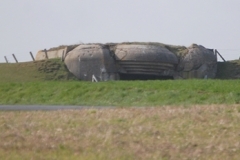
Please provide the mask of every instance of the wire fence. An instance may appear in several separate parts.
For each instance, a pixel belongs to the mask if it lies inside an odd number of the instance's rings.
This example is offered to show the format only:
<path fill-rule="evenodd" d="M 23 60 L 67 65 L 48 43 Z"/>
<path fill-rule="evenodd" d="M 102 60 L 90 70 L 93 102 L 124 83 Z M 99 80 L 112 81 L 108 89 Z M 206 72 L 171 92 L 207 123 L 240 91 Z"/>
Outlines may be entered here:
<path fill-rule="evenodd" d="M 19 62 L 16 56 L 14 55 L 16 54 L 12 54 L 13 60 L 14 58 L 15 63 L 18 63 Z M 7 56 L 4 56 L 5 61 L 6 63 L 10 63 L 10 62 Z M 29 52 L 30 55 L 33 61 L 35 61 L 35 59 L 32 53 L 33 52 Z"/>
<path fill-rule="evenodd" d="M 218 61 L 222 61 L 235 60 L 239 59 L 240 61 L 240 49 L 218 49 L 216 50 L 215 48 L 214 53 L 217 54 L 218 54 Z M 19 62 L 16 55 L 14 54 L 10 55 L 12 56 L 4 56 L 4 61 L 6 61 L 2 63 L 19 63 Z M 31 59 L 31 61 L 35 61 L 35 59 L 32 53 L 33 52 L 29 52 Z M 46 59 L 48 59 L 48 53 L 46 49 L 42 50 L 44 51 Z M 63 55 L 62 58 L 64 58 Z M 13 62 L 10 61 L 14 60 L 13 61 Z M 64 51 L 63 54 L 64 56 Z M 27 62 L 26 60 L 25 62 Z"/>
<path fill-rule="evenodd" d="M 45 49 L 41 52 L 43 52 L 42 55 L 43 53 L 45 58 L 41 59 L 43 58 L 40 59 L 36 57 L 36 60 L 34 57 L 32 53 L 33 52 L 29 52 L 29 53 L 31 57 L 31 61 L 41 60 L 45 59 L 56 58 L 60 58 L 62 62 L 63 61 L 64 61 L 66 54 L 67 51 L 63 50 L 61 54 L 61 57 L 60 55 L 56 57 L 52 56 L 51 55 L 51 51 L 49 52 Z M 4 57 L 5 62 L 3 63 L 19 63 L 19 62 L 15 54 L 12 54 L 10 57 L 12 61 L 13 58 L 14 62 L 10 62 L 9 59 L 9 57 L 5 56 Z M 26 60 L 25 62 L 27 62 Z"/>

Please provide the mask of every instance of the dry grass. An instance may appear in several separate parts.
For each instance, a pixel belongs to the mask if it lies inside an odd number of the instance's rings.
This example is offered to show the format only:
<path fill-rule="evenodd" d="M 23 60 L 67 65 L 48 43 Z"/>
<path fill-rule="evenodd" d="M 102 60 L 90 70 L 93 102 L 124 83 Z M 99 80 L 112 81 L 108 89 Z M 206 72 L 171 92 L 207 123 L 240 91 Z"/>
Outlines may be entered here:
<path fill-rule="evenodd" d="M 228 106 L 224 105 L 213 105 L 209 106 L 193 106 L 189 107 L 179 106 L 168 106 L 156 108 L 128 108 L 106 109 L 67 110 L 46 112 L 42 111 L 26 112 L 0 112 L 0 159 L 145 159 L 217 159 L 239 159 L 240 155 L 240 105 L 234 105 Z"/>

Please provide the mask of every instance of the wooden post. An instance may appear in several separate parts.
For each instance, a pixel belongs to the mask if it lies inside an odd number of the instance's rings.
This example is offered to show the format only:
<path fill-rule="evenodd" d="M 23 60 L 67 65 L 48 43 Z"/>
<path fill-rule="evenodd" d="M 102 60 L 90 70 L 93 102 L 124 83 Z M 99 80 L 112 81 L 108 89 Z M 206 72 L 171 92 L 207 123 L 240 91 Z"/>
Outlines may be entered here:
<path fill-rule="evenodd" d="M 217 53 L 215 48 L 214 50 L 214 54 L 216 58 L 216 63 L 218 60 L 218 58 Z"/>
<path fill-rule="evenodd" d="M 45 48 L 44 50 L 45 54 L 47 60 L 48 58 L 47 50 Z"/>
<path fill-rule="evenodd" d="M 224 62 L 226 62 L 226 61 L 222 56 L 217 50 L 215 50 L 217 54 L 221 57 Z"/>
<path fill-rule="evenodd" d="M 65 51 L 63 50 L 62 54 L 61 61 L 64 61 L 64 55 Z"/>
<path fill-rule="evenodd" d="M 4 57 L 6 61 L 7 64 L 8 62 L 7 57 L 5 55 Z"/>
<path fill-rule="evenodd" d="M 18 63 L 17 59 L 13 53 L 12 55 L 15 60 L 17 64 Z"/>
<path fill-rule="evenodd" d="M 34 57 L 33 56 L 32 52 L 30 52 L 31 58 L 32 56 L 33 61 L 35 61 Z"/>

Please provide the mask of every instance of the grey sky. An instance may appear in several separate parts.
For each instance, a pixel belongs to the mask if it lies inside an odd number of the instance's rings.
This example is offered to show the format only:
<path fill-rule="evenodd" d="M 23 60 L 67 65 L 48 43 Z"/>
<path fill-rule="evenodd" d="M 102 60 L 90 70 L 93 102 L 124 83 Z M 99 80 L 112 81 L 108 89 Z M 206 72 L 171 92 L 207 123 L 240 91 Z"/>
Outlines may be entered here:
<path fill-rule="evenodd" d="M 65 44 L 70 44 L 98 42 L 102 43 L 111 42 L 137 41 L 142 42 L 160 42 L 168 44 L 189 46 L 193 43 L 201 44 L 206 47 L 218 49 L 226 59 L 238 59 L 240 55 L 240 0 L 46 0 L 2 0 L 0 7 L 0 62 L 4 62 L 4 56 L 7 56 L 10 61 L 15 62 L 10 54 L 14 53 L 20 61 L 31 61 L 29 51 L 32 51 L 35 57 L 38 50 L 54 47 Z"/>

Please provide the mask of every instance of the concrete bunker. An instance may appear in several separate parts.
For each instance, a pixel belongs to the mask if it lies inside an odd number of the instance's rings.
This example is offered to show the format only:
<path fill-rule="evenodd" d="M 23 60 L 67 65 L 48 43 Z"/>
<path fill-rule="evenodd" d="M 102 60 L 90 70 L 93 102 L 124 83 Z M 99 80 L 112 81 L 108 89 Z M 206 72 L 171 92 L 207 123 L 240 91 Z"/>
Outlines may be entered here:
<path fill-rule="evenodd" d="M 213 50 L 202 47 L 204 46 L 194 44 L 189 47 L 181 46 L 168 45 L 160 43 L 129 42 L 128 42 L 123 43 L 93 44 L 85 44 L 66 46 L 54 49 L 50 49 L 48 52 L 50 58 L 60 58 L 60 53 L 65 52 L 64 57 L 64 61 L 69 71 L 75 75 L 78 79 L 88 81 L 97 81 L 120 80 L 144 80 L 167 79 L 210 78 L 215 78 L 217 70 L 217 57 Z M 36 55 L 41 59 L 45 59 L 43 52 L 41 51 Z"/>

